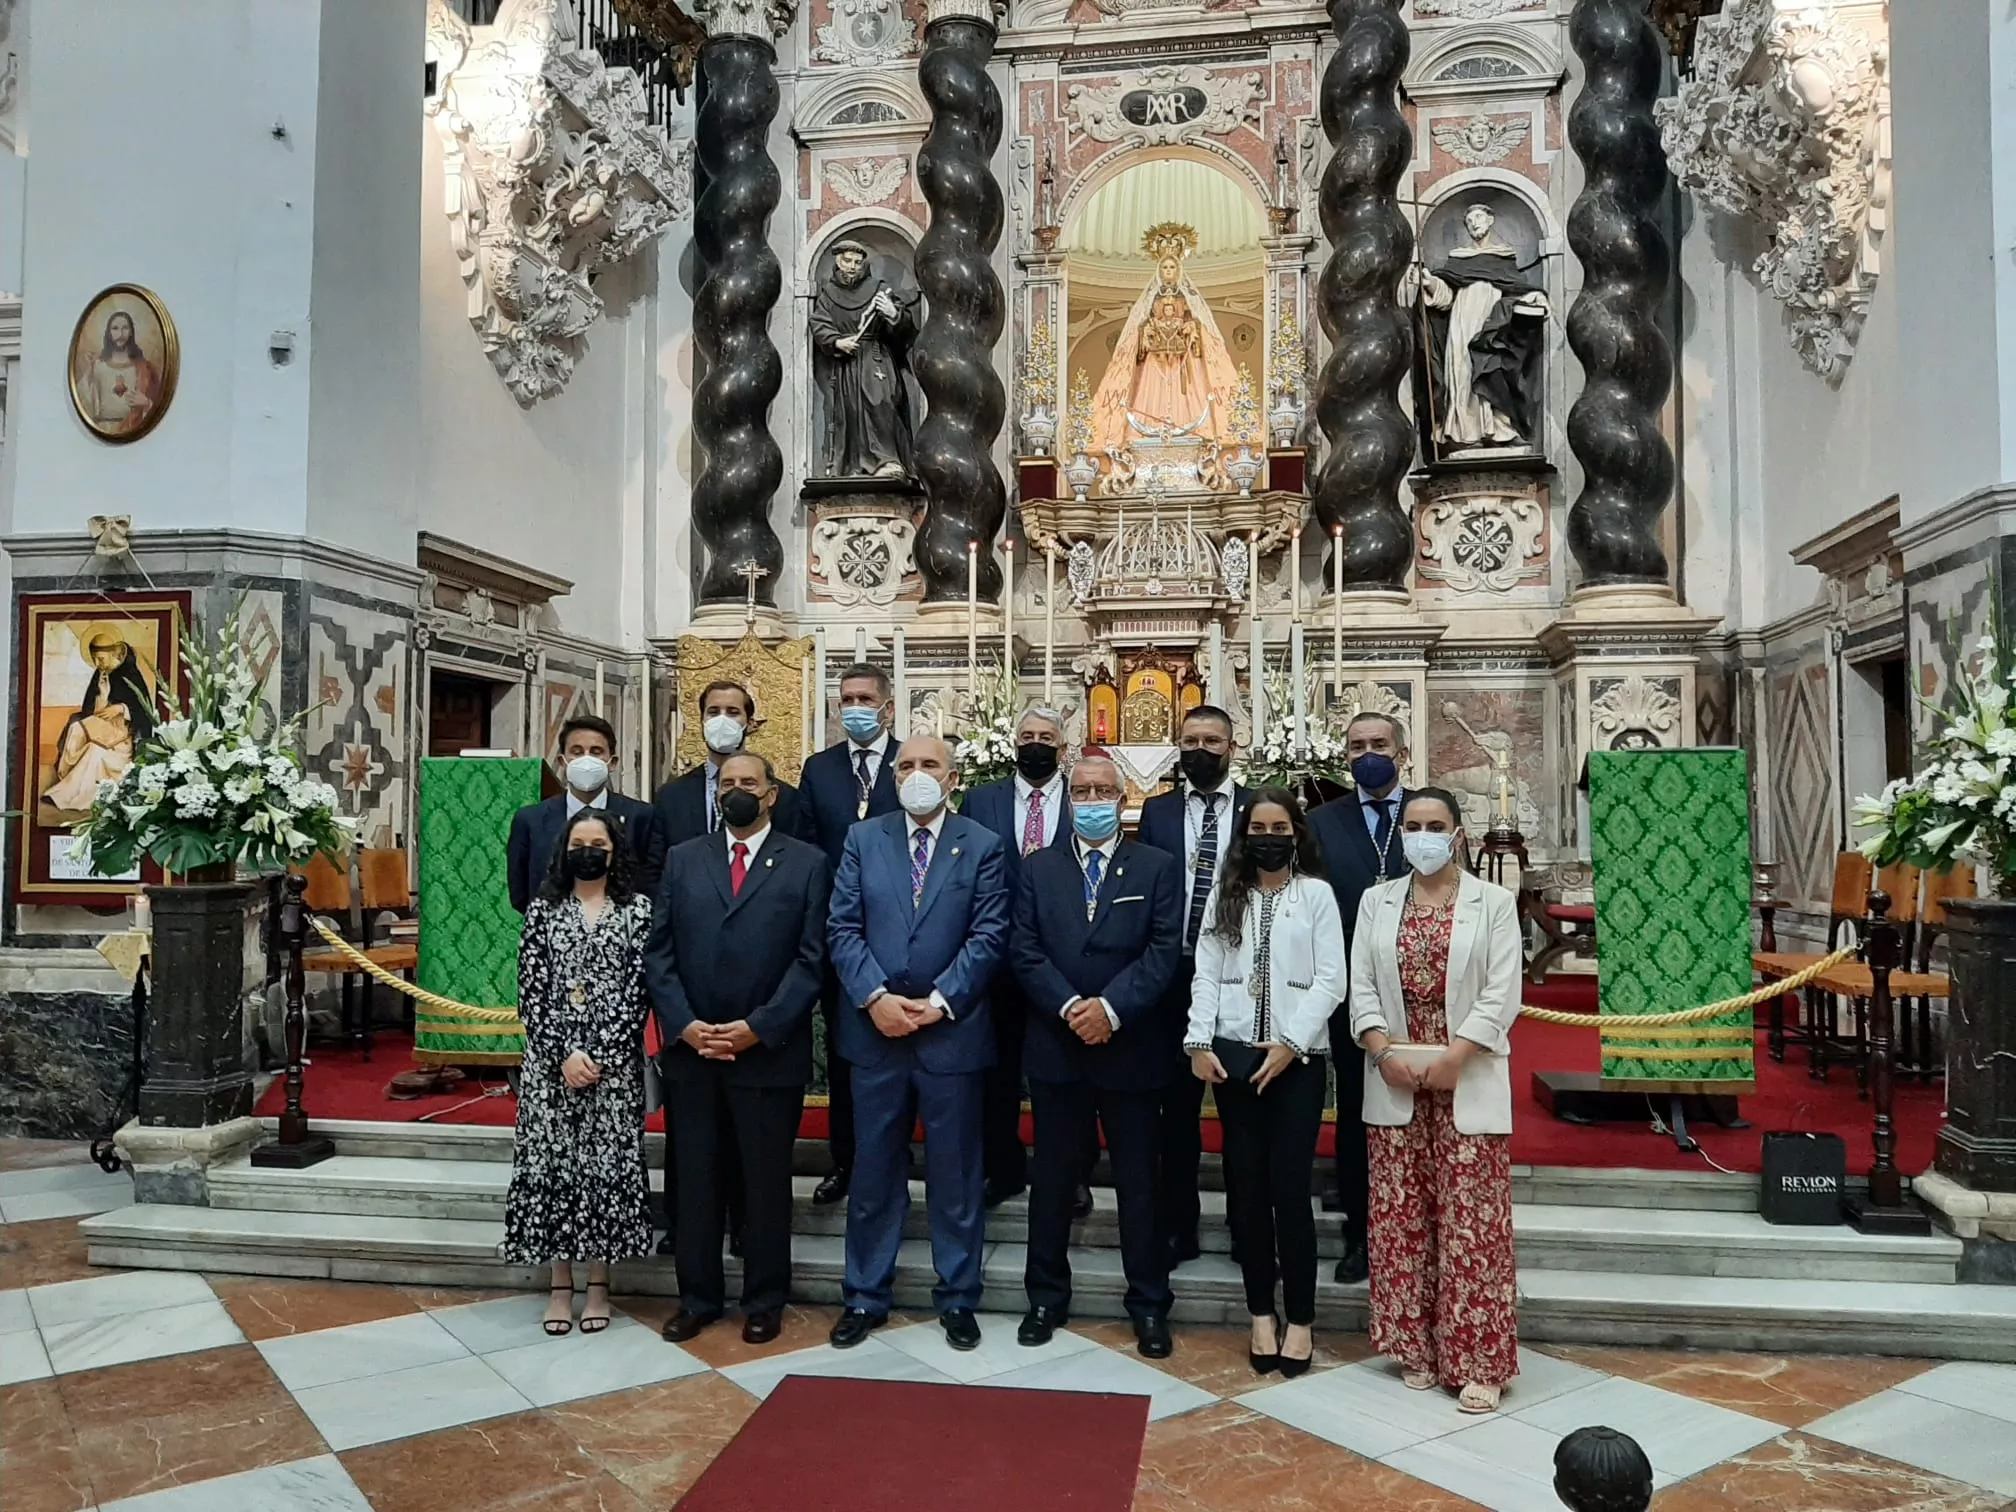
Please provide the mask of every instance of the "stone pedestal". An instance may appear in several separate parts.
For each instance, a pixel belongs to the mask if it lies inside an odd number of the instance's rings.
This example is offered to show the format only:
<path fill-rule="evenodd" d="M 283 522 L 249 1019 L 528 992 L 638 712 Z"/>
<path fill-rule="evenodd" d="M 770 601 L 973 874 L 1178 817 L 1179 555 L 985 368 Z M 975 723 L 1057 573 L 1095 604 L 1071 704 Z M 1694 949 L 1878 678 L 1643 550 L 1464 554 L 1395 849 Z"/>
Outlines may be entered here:
<path fill-rule="evenodd" d="M 808 517 L 806 578 L 808 610 L 828 605 L 852 611 L 851 619 L 890 615 L 899 600 L 917 600 L 923 591 L 915 560 L 916 522 L 924 501 L 921 486 L 905 478 L 808 479 L 800 492 Z"/>
<path fill-rule="evenodd" d="M 1937 1136 L 1935 1171 L 1975 1192 L 2016 1193 L 2016 901 L 1954 900 L 1948 904 L 1948 943 L 1953 992 L 1949 1003 L 1947 1073 L 1947 1120 Z"/>
<path fill-rule="evenodd" d="M 245 1064 L 243 1017 L 245 912 L 253 888 L 236 882 L 149 888 L 153 921 L 153 980 L 146 1033 L 148 1073 L 139 1100 L 139 1123 L 150 1128 L 204 1128 L 249 1115 L 253 1101 L 252 1077 Z"/>

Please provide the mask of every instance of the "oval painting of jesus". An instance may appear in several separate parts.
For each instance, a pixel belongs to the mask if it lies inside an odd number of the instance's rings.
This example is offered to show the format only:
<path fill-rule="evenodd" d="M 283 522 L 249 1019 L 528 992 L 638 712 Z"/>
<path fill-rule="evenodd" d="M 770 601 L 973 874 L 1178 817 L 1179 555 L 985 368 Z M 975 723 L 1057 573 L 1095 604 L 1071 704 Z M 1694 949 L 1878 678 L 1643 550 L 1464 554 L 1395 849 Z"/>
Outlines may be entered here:
<path fill-rule="evenodd" d="M 179 349 L 172 320 L 154 293 L 137 285 L 119 284 L 103 290 L 89 302 L 74 328 L 69 355 L 70 385 L 74 407 L 81 421 L 97 437 L 113 444 L 138 440 L 160 423 L 173 397 L 179 365 Z"/>

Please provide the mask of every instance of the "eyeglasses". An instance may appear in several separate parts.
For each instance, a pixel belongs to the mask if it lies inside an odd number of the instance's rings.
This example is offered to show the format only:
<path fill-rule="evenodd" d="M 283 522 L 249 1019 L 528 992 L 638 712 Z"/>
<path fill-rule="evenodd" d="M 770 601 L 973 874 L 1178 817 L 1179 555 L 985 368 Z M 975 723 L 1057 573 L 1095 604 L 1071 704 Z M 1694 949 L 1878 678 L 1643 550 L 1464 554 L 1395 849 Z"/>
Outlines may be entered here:
<path fill-rule="evenodd" d="M 1094 802 L 1117 801 L 1124 797 L 1124 791 L 1116 786 L 1083 786 L 1073 785 L 1068 792 L 1073 802 Z"/>

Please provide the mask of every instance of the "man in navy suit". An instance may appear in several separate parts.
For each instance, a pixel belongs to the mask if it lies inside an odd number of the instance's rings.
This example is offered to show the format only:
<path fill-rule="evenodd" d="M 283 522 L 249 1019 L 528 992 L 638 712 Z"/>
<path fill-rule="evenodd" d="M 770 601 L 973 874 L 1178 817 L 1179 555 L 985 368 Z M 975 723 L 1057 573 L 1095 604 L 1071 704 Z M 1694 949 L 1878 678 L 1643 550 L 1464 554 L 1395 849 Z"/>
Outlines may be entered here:
<path fill-rule="evenodd" d="M 703 762 L 662 785 L 654 797 L 654 851 L 646 857 L 648 873 L 655 881 L 662 870 L 665 855 L 673 847 L 704 834 L 714 833 L 720 826 L 717 802 L 719 765 L 725 757 L 743 749 L 749 734 L 758 722 L 753 694 L 740 683 L 720 679 L 704 687 L 697 703 L 707 755 Z M 781 834 L 799 834 L 798 793 L 789 783 L 779 782 L 771 823 Z"/>
<path fill-rule="evenodd" d="M 1036 1134 L 1025 1283 L 1030 1308 L 1017 1334 L 1023 1346 L 1045 1345 L 1069 1317 L 1072 1278 L 1068 1257 L 1072 1194 L 1082 1172 L 1083 1148 L 1098 1124 L 1105 1128 L 1118 1203 L 1126 1304 L 1142 1355 L 1161 1359 L 1171 1354 L 1169 1254 L 1156 1213 L 1162 1101 L 1169 1074 L 1168 1036 L 1184 1034 L 1170 1012 L 1169 989 L 1181 958 L 1182 902 L 1179 862 L 1162 851 L 1119 837 L 1119 808 L 1126 791 L 1112 759 L 1088 753 L 1073 766 L 1069 785 L 1074 836 L 1069 846 L 1041 849 L 1023 860 L 1011 946 L 1013 963 L 1029 1007 L 1025 1054 Z"/>
<path fill-rule="evenodd" d="M 1243 827 L 1252 795 L 1230 775 L 1237 748 L 1230 715 L 1215 706 L 1201 705 L 1187 713 L 1179 733 L 1179 763 L 1183 785 L 1145 802 L 1137 834 L 1141 842 L 1167 852 L 1182 863 L 1182 958 L 1170 991 L 1172 1040 L 1168 1047 L 1171 1065 L 1163 1107 L 1160 1211 L 1173 1265 L 1198 1257 L 1201 1208 L 1198 1186 L 1202 1149 L 1200 1121 L 1204 1084 L 1190 1073 L 1180 1045 L 1187 1019 L 1197 937 L 1204 921 L 1205 904 L 1231 836 Z"/>
<path fill-rule="evenodd" d="M 960 1351 L 978 1347 L 985 1217 L 980 1126 L 983 1073 L 995 1054 L 986 993 L 1007 944 L 1011 904 L 1003 846 L 992 832 L 948 809 L 957 776 L 949 743 L 938 737 L 920 736 L 903 742 L 896 759 L 901 814 L 863 821 L 847 833 L 829 912 L 829 947 L 843 996 L 837 1025 L 841 1051 L 851 1068 L 856 1112 L 856 1164 L 849 1198 L 843 1312 L 830 1334 L 834 1347 L 851 1348 L 886 1321 L 908 1205 L 909 1144 L 914 1122 L 924 1125 L 930 1238 L 937 1282 L 933 1297 L 949 1344 Z"/>
<path fill-rule="evenodd" d="M 642 868 L 655 849 L 653 809 L 646 802 L 611 792 L 608 786 L 615 749 L 614 727 L 595 715 L 576 715 L 563 724 L 559 738 L 567 792 L 520 809 L 514 814 L 507 840 L 508 891 L 512 907 L 522 915 L 545 881 L 554 848 L 569 819 L 585 807 L 604 811 L 622 825 L 627 846 Z M 647 890 L 655 884 L 655 874 L 645 870 Z"/>
<path fill-rule="evenodd" d="M 960 807 L 963 816 L 988 826 L 1002 839 L 1012 888 L 1018 883 L 1023 859 L 1048 846 L 1069 847 L 1071 832 L 1066 785 L 1059 766 L 1064 744 L 1063 717 L 1056 709 L 1036 704 L 1023 713 L 1015 734 L 1016 772 L 1012 776 L 969 790 Z M 1027 1160 L 1020 1133 L 1024 1039 L 1027 1011 L 1012 962 L 1005 962 L 997 973 L 990 1004 L 996 1038 L 996 1062 L 988 1071 L 983 1109 L 983 1133 L 986 1205 L 990 1210 L 1027 1189 Z M 1096 1128 L 1090 1140 L 1086 1174 L 1097 1157 Z M 1088 1212 L 1090 1191 L 1081 1187 Z"/>
<path fill-rule="evenodd" d="M 1372 885 L 1404 874 L 1408 867 L 1402 843 L 1401 810 L 1406 797 L 1399 778 L 1410 757 L 1403 728 L 1393 716 L 1369 711 L 1354 716 L 1346 730 L 1346 750 L 1356 790 L 1319 807 L 1310 817 L 1310 828 L 1319 843 L 1344 924 L 1348 957 L 1362 895 Z M 1367 1144 L 1362 1114 L 1362 1078 L 1345 1073 L 1353 1061 L 1349 1006 L 1341 1003 L 1330 1021 L 1339 1072 L 1335 1148 L 1336 1197 L 1344 1215 L 1345 1252 L 1335 1269 L 1335 1280 L 1348 1284 L 1365 1281 L 1369 1271 L 1366 1248 L 1369 1189 Z"/>
<path fill-rule="evenodd" d="M 893 690 L 888 675 L 875 666 L 859 662 L 844 668 L 839 677 L 840 715 L 846 739 L 812 755 L 802 767 L 800 796 L 801 835 L 825 852 L 830 872 L 837 872 L 848 831 L 861 820 L 898 812 L 892 728 L 894 716 Z M 824 1207 L 845 1198 L 849 1189 L 854 1153 L 854 1118 L 850 1073 L 837 1045 L 835 1014 L 840 998 L 838 982 L 829 962 L 823 998 L 828 1096 L 828 1139 L 832 1168 L 813 1191 L 813 1204 Z"/>

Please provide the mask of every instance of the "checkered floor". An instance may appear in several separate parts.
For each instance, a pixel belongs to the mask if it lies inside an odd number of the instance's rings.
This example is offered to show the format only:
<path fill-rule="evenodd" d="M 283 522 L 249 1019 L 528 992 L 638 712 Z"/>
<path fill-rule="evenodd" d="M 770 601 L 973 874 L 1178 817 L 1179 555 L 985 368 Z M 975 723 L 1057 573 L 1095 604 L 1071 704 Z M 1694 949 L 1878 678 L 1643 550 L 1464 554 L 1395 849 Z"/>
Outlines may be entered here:
<path fill-rule="evenodd" d="M 75 1217 L 129 1200 L 130 1188 L 73 1163 L 0 1172 L 0 1512 L 435 1512 L 498 1507 L 639 1512 L 670 1507 L 781 1378 L 791 1373 L 1145 1395 L 1151 1414 L 1135 1505 L 1140 1512 L 1351 1509 L 1558 1509 L 1550 1488 L 1553 1445 L 1573 1427 L 1605 1422 L 1638 1438 L 1660 1476 L 1656 1512 L 1902 1512 L 1989 1512 L 2016 1498 L 2016 1366 L 1554 1346 L 1530 1349 L 1497 1417 L 1465 1418 L 1444 1393 L 1409 1393 L 1360 1336 L 1322 1337 L 1318 1369 L 1292 1383 L 1252 1375 L 1238 1330 L 1180 1329 L 1171 1361 L 1140 1360 L 1124 1324 L 1076 1325 L 1041 1352 L 1018 1347 L 1011 1316 L 986 1316 L 980 1350 L 955 1354 L 931 1319 L 904 1319 L 845 1354 L 823 1345 L 831 1310 L 793 1309 L 779 1343 L 752 1350 L 726 1322 L 682 1349 L 657 1338 L 669 1302 L 619 1298 L 619 1319 L 605 1334 L 548 1339 L 537 1328 L 544 1297 L 154 1272 L 103 1273 L 85 1265 Z"/>

